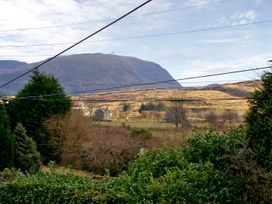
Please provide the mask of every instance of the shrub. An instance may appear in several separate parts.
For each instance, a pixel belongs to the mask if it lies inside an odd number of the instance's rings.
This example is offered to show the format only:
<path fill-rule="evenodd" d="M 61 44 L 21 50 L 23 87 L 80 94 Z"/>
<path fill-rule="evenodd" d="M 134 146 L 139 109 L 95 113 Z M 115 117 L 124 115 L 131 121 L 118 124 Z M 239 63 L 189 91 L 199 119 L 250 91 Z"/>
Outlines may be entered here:
<path fill-rule="evenodd" d="M 5 168 L 1 173 L 0 171 L 0 184 L 3 183 L 9 183 L 17 179 L 18 177 L 23 175 L 22 172 L 19 172 L 21 171 L 14 168 L 10 168 L 12 169 Z"/>
<path fill-rule="evenodd" d="M 72 165 L 79 168 L 80 166 L 80 152 L 82 148 L 92 140 L 92 135 L 94 131 L 93 124 L 91 119 L 84 116 L 78 112 L 73 112 L 72 112 L 64 116 L 54 116 L 44 122 L 45 126 L 50 138 L 49 143 L 52 148 L 54 152 L 54 156 L 61 164 L 66 165 Z"/>
<path fill-rule="evenodd" d="M 259 164 L 271 171 L 272 169 L 272 110 L 272 73 L 265 73 L 262 77 L 262 88 L 256 90 L 253 96 L 253 99 L 249 101 L 250 105 L 249 111 L 246 119 L 247 125 L 247 136 L 249 140 L 249 146 L 256 152 L 258 159 Z"/>
<path fill-rule="evenodd" d="M 142 103 L 138 111 L 140 112 L 138 113 L 142 113 L 144 111 L 163 111 L 167 108 L 166 107 L 163 103 L 160 102 L 156 104 L 152 103 L 148 103 L 146 104 Z"/>
<path fill-rule="evenodd" d="M 212 131 L 208 131 L 202 134 L 198 134 L 187 142 L 187 143 L 184 147 L 184 154 L 187 160 L 194 163 L 205 162 L 211 162 L 214 166 L 227 180 L 226 186 L 229 194 L 233 195 L 233 197 L 237 202 L 252 203 L 272 203 L 272 174 L 267 171 L 257 164 L 255 154 L 246 146 L 248 145 L 245 131 L 239 130 L 235 130 L 224 134 L 220 134 Z"/>
<path fill-rule="evenodd" d="M 132 132 L 130 134 L 131 137 L 141 138 L 145 140 L 150 138 L 152 137 L 152 133 L 147 130 L 143 129 L 134 129 L 136 130 L 132 130 Z"/>
<path fill-rule="evenodd" d="M 158 150 L 147 152 L 146 154 L 142 155 L 130 166 L 128 170 L 121 175 L 119 179 L 117 179 L 109 193 L 109 197 L 115 202 L 119 203 L 138 203 L 142 202 L 153 203 L 199 203 L 216 202 L 224 200 L 228 194 L 225 186 L 226 182 L 224 178 L 219 171 L 215 170 L 213 166 L 210 162 L 191 163 L 186 160 L 181 149 L 166 149 L 164 150 Z"/>
<path fill-rule="evenodd" d="M 119 127 L 104 127 L 98 126 L 94 128 L 94 134 L 92 134 L 91 142 L 82 149 L 81 156 L 81 161 L 84 168 L 90 171 L 94 171 L 95 173 L 104 174 L 106 169 L 108 169 L 111 175 L 115 175 L 119 174 L 122 170 L 126 169 L 129 162 L 133 160 L 143 146 L 141 139 L 133 138 L 129 137 L 129 130 L 125 128 Z"/>
<path fill-rule="evenodd" d="M 69 175 L 52 174 L 42 173 L 37 173 L 39 174 L 27 175 L 19 178 L 15 181 L 7 185 L 0 186 L 0 203 L 64 203 L 92 203 L 96 202 L 98 203 L 105 202 L 106 197 L 105 192 L 106 182 L 99 181 L 99 183 L 95 181 L 85 177 L 80 177 Z"/>
<path fill-rule="evenodd" d="M 256 164 L 256 156 L 251 150 L 247 148 L 247 140 L 243 131 L 232 131 L 225 134 L 221 134 L 210 131 L 204 133 L 196 135 L 186 143 L 183 148 L 177 149 L 167 149 L 150 151 L 140 157 L 129 166 L 128 170 L 121 175 L 113 185 L 112 189 L 109 193 L 110 198 L 115 202 L 131 202 L 136 203 L 140 202 L 161 203 L 262 203 L 272 203 L 272 175 Z"/>

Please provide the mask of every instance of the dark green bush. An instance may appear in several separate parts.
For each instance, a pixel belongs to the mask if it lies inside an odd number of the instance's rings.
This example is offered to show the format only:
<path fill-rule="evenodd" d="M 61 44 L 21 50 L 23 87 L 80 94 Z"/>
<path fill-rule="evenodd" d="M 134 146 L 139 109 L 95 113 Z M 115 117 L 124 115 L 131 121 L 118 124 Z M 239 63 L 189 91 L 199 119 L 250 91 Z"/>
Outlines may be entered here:
<path fill-rule="evenodd" d="M 135 137 L 143 139 L 148 139 L 152 137 L 152 133 L 147 130 L 143 129 L 134 129 L 136 130 L 132 130 L 132 132 L 130 134 L 131 137 Z"/>
<path fill-rule="evenodd" d="M 252 203 L 259 203 L 263 202 L 268 203 L 272 203 L 272 175 L 260 166 L 257 163 L 257 157 L 248 146 L 245 131 L 241 130 L 236 130 L 221 134 L 216 132 L 210 131 L 197 135 L 188 141 L 184 147 L 183 151 L 186 158 L 189 162 L 197 163 L 210 161 L 214 165 L 215 169 L 221 172 L 221 173 L 227 180 L 228 193 L 233 195 L 237 202 Z"/>
<path fill-rule="evenodd" d="M 250 100 L 250 106 L 248 114 L 246 119 L 247 123 L 247 136 L 249 140 L 249 146 L 256 152 L 259 164 L 260 164 L 264 167 L 270 171 L 272 171 L 272 73 L 267 72 L 262 77 L 262 88 L 256 90 L 253 96 L 253 100 Z"/>
<path fill-rule="evenodd" d="M 183 148 L 183 151 L 187 160 L 194 163 L 210 161 L 214 164 L 215 168 L 224 170 L 226 166 L 230 164 L 230 155 L 236 155 L 239 151 L 247 146 L 246 136 L 244 131 L 234 130 L 223 134 L 210 130 L 202 133 L 196 134 L 193 138 L 189 139 Z"/>
<path fill-rule="evenodd" d="M 140 157 L 129 167 L 128 171 L 124 172 L 116 181 L 109 192 L 109 198 L 118 203 L 137 203 L 141 202 L 152 203 L 196 203 L 217 202 L 229 199 L 224 176 L 221 175 L 219 171 L 215 170 L 213 166 L 210 162 L 191 163 L 186 160 L 181 150 L 173 149 L 167 150 L 158 150 L 149 152 Z"/>
<path fill-rule="evenodd" d="M 142 103 L 138 111 L 139 111 L 139 113 L 143 112 L 144 111 L 162 111 L 166 110 L 166 106 L 162 103 L 160 102 L 156 104 L 154 103 L 148 103 L 146 104 Z"/>
<path fill-rule="evenodd" d="M 21 171 L 14 168 L 8 169 L 9 168 L 5 168 L 1 173 L 0 171 L 0 183 L 9 183 L 15 180 L 20 176 L 23 175 Z"/>
<path fill-rule="evenodd" d="M 15 181 L 8 185 L 4 185 L 0 186 L 0 203 L 44 203 L 91 203 L 96 202 L 100 203 L 106 200 L 106 196 L 105 191 L 107 183 L 102 181 L 98 183 L 97 181 L 86 178 L 69 175 L 51 174 L 43 173 L 39 173 L 34 175 L 27 175 L 19 178 Z"/>

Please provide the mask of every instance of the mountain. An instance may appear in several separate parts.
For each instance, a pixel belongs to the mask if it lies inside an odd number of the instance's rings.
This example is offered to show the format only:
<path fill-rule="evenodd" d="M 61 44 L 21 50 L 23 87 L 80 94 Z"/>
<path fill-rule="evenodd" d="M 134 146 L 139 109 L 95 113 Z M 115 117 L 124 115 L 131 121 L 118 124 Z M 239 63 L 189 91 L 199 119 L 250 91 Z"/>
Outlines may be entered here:
<path fill-rule="evenodd" d="M 94 54 L 82 54 L 62 56 L 55 59 L 41 67 L 40 71 L 54 75 L 59 81 L 65 89 L 66 92 L 73 94 L 76 92 L 86 91 L 86 93 L 91 92 L 95 90 L 100 91 L 109 90 L 116 90 L 121 87 L 138 84 L 155 82 L 173 80 L 170 74 L 158 64 L 133 57 L 120 56 L 116 55 L 96 53 Z M 11 61 L 14 63 L 6 63 L 6 61 L 0 61 L 0 83 L 2 84 L 32 68 L 42 62 L 27 64 L 23 62 Z M 14 94 L 29 80 L 29 75 L 28 75 L 4 87 L 1 91 L 7 94 Z M 147 86 L 136 86 L 138 89 L 139 87 L 146 88 L 181 88 L 181 85 L 177 81 L 168 82 L 155 84 L 151 84 Z M 2 73 L 2 69 L 6 71 Z"/>
<path fill-rule="evenodd" d="M 28 65 L 27 63 L 23 62 L 21 62 L 13 60 L 0 60 L 0 72 L 1 74 L 6 73 L 10 73 L 15 71 L 16 70 Z"/>

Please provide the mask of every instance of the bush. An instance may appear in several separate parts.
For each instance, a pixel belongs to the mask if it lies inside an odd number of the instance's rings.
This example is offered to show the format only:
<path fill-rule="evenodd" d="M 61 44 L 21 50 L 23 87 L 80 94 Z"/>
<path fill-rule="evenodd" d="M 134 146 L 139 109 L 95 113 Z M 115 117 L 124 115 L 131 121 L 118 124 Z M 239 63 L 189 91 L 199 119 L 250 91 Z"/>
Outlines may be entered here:
<path fill-rule="evenodd" d="M 22 172 L 19 172 L 21 171 L 14 168 L 10 168 L 12 169 L 5 168 L 1 173 L 0 171 L 0 184 L 3 183 L 9 183 L 17 179 L 18 177 L 23 175 Z"/>
<path fill-rule="evenodd" d="M 163 103 L 159 102 L 158 104 L 151 103 L 147 103 L 147 104 L 142 103 L 138 111 L 140 112 L 138 113 L 142 113 L 144 111 L 163 111 L 167 108 L 166 107 Z"/>
<path fill-rule="evenodd" d="M 243 131 L 234 131 L 224 134 L 220 134 L 212 131 L 208 131 L 202 134 L 198 134 L 186 143 L 182 149 L 170 149 L 150 151 L 140 157 L 129 166 L 128 170 L 121 175 L 114 184 L 109 194 L 110 198 L 116 202 L 131 202 L 135 203 L 139 202 L 162 203 L 241 203 L 272 203 L 272 175 L 257 165 L 254 153 L 247 148 L 247 140 Z"/>
<path fill-rule="evenodd" d="M 194 163 L 205 162 L 211 162 L 214 166 L 227 180 L 226 186 L 228 187 L 228 193 L 233 195 L 237 202 L 254 203 L 259 203 L 263 202 L 268 203 L 272 203 L 272 174 L 267 171 L 257 164 L 256 155 L 249 149 L 245 131 L 239 130 L 235 130 L 224 134 L 220 134 L 216 132 L 210 131 L 197 135 L 188 141 L 184 147 L 184 154 L 187 160 Z"/>
<path fill-rule="evenodd" d="M 0 203 L 66 203 L 88 203 L 99 202 L 97 203 L 105 202 L 106 197 L 105 192 L 106 183 L 101 181 L 99 183 L 95 181 L 88 178 L 79 177 L 70 175 L 51 174 L 43 173 L 39 173 L 34 175 L 27 175 L 19 178 L 13 182 L 8 185 L 4 185 L 0 186 Z"/>
<path fill-rule="evenodd" d="M 259 164 L 266 168 L 270 171 L 272 171 L 272 113 L 272 96 L 271 92 L 272 88 L 272 73 L 265 73 L 262 77 L 262 88 L 256 90 L 253 96 L 253 100 L 249 100 L 250 106 L 249 111 L 246 119 L 247 123 L 247 136 L 249 140 L 249 146 L 256 152 L 258 159 Z"/>
<path fill-rule="evenodd" d="M 123 170 L 127 168 L 129 162 L 133 160 L 143 146 L 141 139 L 133 138 L 129 137 L 129 130 L 125 128 L 117 127 L 103 127 L 99 126 L 94 129 L 94 134 L 92 134 L 92 138 L 90 143 L 83 148 L 81 154 L 81 161 L 84 168 L 90 171 L 100 174 L 104 174 L 106 169 L 110 170 L 110 175 L 117 175 Z"/>
<path fill-rule="evenodd" d="M 152 137 L 152 133 L 147 130 L 143 129 L 135 129 L 137 130 L 132 130 L 132 132 L 130 134 L 131 137 L 141 138 L 145 140 L 150 138 Z"/>
<path fill-rule="evenodd" d="M 92 135 L 94 131 L 93 124 L 91 119 L 83 116 L 80 112 L 72 112 L 64 116 L 54 116 L 44 122 L 45 126 L 50 138 L 49 143 L 54 151 L 54 156 L 61 164 L 66 165 L 72 165 L 78 168 L 80 167 L 80 153 L 82 148 L 92 140 Z"/>

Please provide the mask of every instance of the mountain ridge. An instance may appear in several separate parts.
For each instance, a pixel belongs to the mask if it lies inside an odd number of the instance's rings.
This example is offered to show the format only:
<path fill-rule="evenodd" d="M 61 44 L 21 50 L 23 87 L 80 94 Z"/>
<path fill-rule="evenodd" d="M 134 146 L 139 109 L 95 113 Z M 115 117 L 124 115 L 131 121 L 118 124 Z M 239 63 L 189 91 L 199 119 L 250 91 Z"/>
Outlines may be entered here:
<path fill-rule="evenodd" d="M 65 89 L 66 93 L 75 92 L 79 92 L 82 90 L 87 91 L 100 90 L 104 89 L 106 90 L 116 86 L 116 87 L 133 84 L 152 83 L 152 82 L 173 80 L 173 82 L 149 85 L 144 88 L 181 88 L 182 86 L 172 78 L 172 76 L 163 68 L 159 64 L 134 57 L 97 53 L 89 54 L 91 53 L 85 53 L 83 54 L 69 55 L 61 56 L 51 61 L 38 69 L 42 72 L 49 73 L 56 77 Z M 20 62 L 11 67 L 9 72 L 0 72 L 0 81 L 2 84 L 41 63 L 43 61 L 26 64 L 28 63 Z M 29 80 L 29 74 L 19 80 L 6 86 L 1 91 L 8 94 L 14 94 Z M 0 68 L 2 63 L 0 59 Z M 138 88 L 142 86 L 135 86 Z M 15 71 L 11 71 L 12 68 Z"/>

